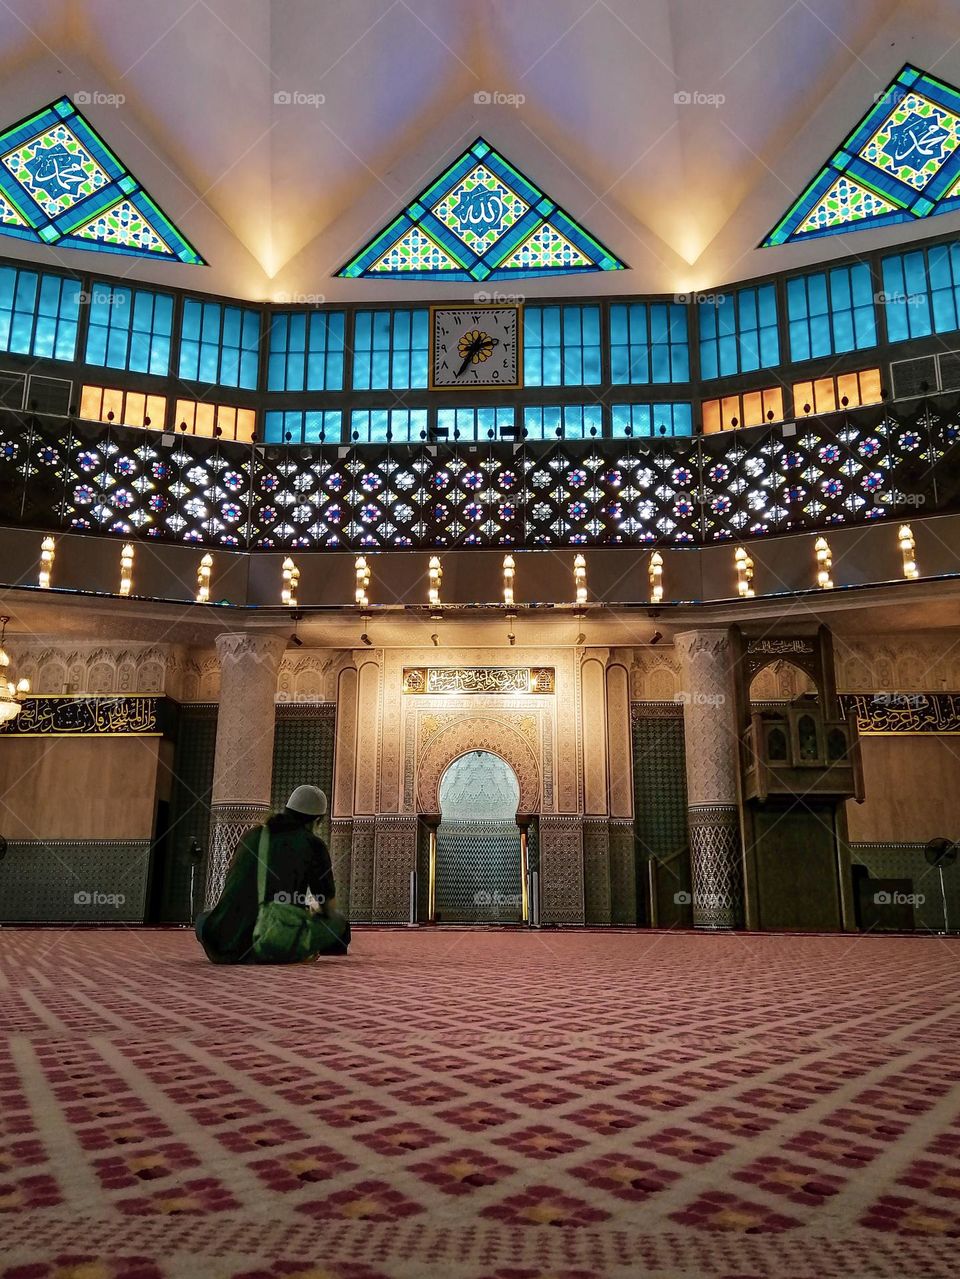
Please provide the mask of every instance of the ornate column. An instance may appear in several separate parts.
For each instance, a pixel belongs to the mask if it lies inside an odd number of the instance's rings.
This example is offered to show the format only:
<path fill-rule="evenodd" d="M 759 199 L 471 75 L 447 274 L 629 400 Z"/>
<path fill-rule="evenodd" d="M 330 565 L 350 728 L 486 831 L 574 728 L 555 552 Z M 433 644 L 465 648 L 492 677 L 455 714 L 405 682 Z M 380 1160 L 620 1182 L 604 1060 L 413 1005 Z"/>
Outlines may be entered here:
<path fill-rule="evenodd" d="M 737 775 L 738 741 L 732 671 L 732 650 L 726 631 L 702 630 L 682 633 L 674 641 L 682 662 L 681 691 L 677 697 L 683 704 L 694 927 L 708 929 L 741 927 L 743 916 L 743 875 Z"/>
<path fill-rule="evenodd" d="M 211 806 L 211 827 L 205 895 L 207 909 L 215 903 L 223 886 L 227 866 L 240 836 L 270 811 L 278 670 L 287 642 L 282 636 L 230 633 L 217 636 L 216 645 L 221 668 L 221 682 Z"/>

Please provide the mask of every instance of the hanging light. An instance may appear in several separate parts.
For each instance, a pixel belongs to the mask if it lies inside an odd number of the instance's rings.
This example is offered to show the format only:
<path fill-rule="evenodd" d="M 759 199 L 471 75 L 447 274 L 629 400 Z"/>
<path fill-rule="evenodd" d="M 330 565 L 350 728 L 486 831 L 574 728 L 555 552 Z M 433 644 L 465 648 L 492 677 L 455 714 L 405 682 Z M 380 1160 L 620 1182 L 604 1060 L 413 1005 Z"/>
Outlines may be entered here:
<path fill-rule="evenodd" d="M 49 589 L 51 585 L 53 564 L 55 557 L 55 539 L 48 535 L 43 540 L 41 544 L 40 564 L 38 584 L 41 589 Z"/>
<path fill-rule="evenodd" d="M 650 602 L 654 604 L 662 603 L 663 596 L 663 557 L 659 551 L 654 551 L 650 557 L 648 571 L 650 590 Z"/>
<path fill-rule="evenodd" d="M 211 573 L 213 564 L 212 555 L 208 552 L 201 559 L 197 573 L 197 585 L 196 602 L 204 603 L 209 602 Z"/>
<path fill-rule="evenodd" d="M 900 526 L 898 534 L 899 545 L 903 561 L 903 574 L 906 579 L 915 579 L 919 577 L 919 572 L 915 557 L 916 546 L 911 526 L 905 524 Z"/>
<path fill-rule="evenodd" d="M 365 556 L 358 556 L 355 563 L 356 579 L 355 601 L 357 608 L 364 610 L 369 607 L 368 591 L 371 577 L 371 571 Z"/>
<path fill-rule="evenodd" d="M 429 561 L 428 574 L 429 581 L 428 594 L 428 600 L 431 607 L 436 609 L 441 606 L 440 594 L 442 582 L 442 568 L 439 556 L 432 556 Z"/>
<path fill-rule="evenodd" d="M 17 681 L 8 678 L 10 667 L 10 658 L 4 647 L 5 632 L 9 617 L 0 617 L 0 724 L 10 722 L 20 714 L 23 697 L 30 692 L 30 681 L 24 678 Z"/>
<path fill-rule="evenodd" d="M 300 571 L 291 557 L 287 557 L 282 563 L 282 578 L 281 601 L 284 606 L 297 607 L 297 592 L 300 575 Z"/>
<path fill-rule="evenodd" d="M 738 583 L 738 594 L 744 598 L 753 598 L 755 593 L 752 585 L 754 570 L 754 562 L 744 547 L 738 547 L 735 552 L 735 560 Z"/>
<path fill-rule="evenodd" d="M 573 571 L 576 603 L 579 608 L 583 608 L 587 602 L 587 583 L 585 559 L 582 553 L 576 553 L 574 560 L 574 567 Z"/>
<path fill-rule="evenodd" d="M 508 554 L 504 557 L 503 564 L 503 598 L 505 606 L 512 609 L 514 602 L 515 562 L 512 555 Z"/>
<path fill-rule="evenodd" d="M 823 537 L 817 537 L 815 544 L 815 550 L 817 565 L 817 585 L 824 590 L 833 589 L 834 583 L 831 576 L 832 562 L 832 554 L 827 540 Z"/>
<path fill-rule="evenodd" d="M 131 592 L 133 583 L 133 571 L 135 555 L 133 544 L 126 544 L 122 547 L 120 559 L 120 579 L 119 596 L 129 596 Z"/>

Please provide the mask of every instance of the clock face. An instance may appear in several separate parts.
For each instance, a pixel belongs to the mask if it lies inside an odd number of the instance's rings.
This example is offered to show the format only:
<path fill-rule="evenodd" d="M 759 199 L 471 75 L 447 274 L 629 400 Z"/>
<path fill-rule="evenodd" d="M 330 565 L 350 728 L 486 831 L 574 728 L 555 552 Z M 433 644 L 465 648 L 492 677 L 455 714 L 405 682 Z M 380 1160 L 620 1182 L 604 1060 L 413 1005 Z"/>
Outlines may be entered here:
<path fill-rule="evenodd" d="M 520 384 L 520 306 L 481 305 L 472 307 L 431 307 L 431 389 L 517 388 Z"/>

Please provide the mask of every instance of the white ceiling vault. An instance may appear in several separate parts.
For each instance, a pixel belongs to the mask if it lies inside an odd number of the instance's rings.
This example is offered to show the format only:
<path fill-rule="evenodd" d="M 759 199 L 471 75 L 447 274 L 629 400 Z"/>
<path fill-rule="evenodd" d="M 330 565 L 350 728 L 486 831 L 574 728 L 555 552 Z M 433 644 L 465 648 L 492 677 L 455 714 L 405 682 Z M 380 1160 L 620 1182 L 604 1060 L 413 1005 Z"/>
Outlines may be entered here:
<path fill-rule="evenodd" d="M 445 165 L 480 134 L 628 264 L 629 271 L 529 281 L 532 294 L 687 292 L 958 228 L 960 215 L 758 251 L 756 245 L 905 61 L 960 85 L 960 4 L 955 0 L 162 0 L 4 0 L 0 7 L 0 123 L 9 124 L 65 93 L 72 98 L 210 263 L 204 268 L 41 248 L 0 236 L 0 253 L 259 300 L 400 300 L 463 295 L 466 285 L 336 279 L 336 271 Z"/>

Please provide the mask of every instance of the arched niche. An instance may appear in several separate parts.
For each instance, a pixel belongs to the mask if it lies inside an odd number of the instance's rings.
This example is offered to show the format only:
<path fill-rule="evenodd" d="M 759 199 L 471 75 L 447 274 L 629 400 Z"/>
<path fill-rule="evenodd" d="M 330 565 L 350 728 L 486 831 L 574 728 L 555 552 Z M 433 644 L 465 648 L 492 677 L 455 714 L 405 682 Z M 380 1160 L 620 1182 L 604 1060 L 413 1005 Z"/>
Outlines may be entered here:
<path fill-rule="evenodd" d="M 428 814 L 439 813 L 439 784 L 450 765 L 461 756 L 473 751 L 487 751 L 502 758 L 515 773 L 520 789 L 519 812 L 536 813 L 540 808 L 541 787 L 539 762 L 533 750 L 520 732 L 506 721 L 487 717 L 473 716 L 457 720 L 439 731 L 428 743 L 420 756 L 417 773 L 417 802 L 419 811 Z"/>

